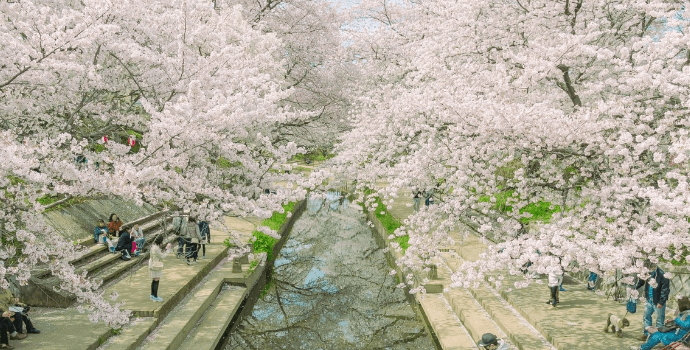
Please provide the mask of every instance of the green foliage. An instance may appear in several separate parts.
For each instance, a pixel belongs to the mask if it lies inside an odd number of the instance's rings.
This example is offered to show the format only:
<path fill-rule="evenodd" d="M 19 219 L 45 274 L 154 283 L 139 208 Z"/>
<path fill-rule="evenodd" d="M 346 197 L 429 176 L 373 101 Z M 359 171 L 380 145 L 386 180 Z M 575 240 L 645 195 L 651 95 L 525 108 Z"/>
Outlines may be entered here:
<path fill-rule="evenodd" d="M 540 201 L 536 203 L 532 203 L 524 207 L 520 211 L 520 213 L 529 213 L 533 216 L 529 218 L 521 218 L 520 221 L 524 223 L 535 222 L 535 221 L 544 222 L 549 222 L 553 214 L 561 211 L 561 207 L 557 205 L 553 205 L 549 202 Z"/>
<path fill-rule="evenodd" d="M 93 143 L 92 148 L 95 153 L 99 153 L 105 150 L 105 145 L 101 144 L 94 144 Z"/>
<path fill-rule="evenodd" d="M 137 140 L 141 140 L 143 139 L 143 135 L 135 131 L 130 129 L 131 130 L 127 130 L 126 132 L 128 135 L 135 136 Z"/>
<path fill-rule="evenodd" d="M 257 239 L 253 243 L 254 252 L 259 253 L 263 252 L 267 253 L 267 260 L 269 261 L 273 259 L 273 247 L 278 240 L 259 231 L 255 230 L 252 235 Z M 290 202 L 290 203 L 283 205 L 284 211 L 283 213 L 274 212 L 272 216 L 261 223 L 262 226 L 267 226 L 272 229 L 278 231 L 283 224 L 283 223 L 287 221 L 287 213 L 293 210 L 297 202 Z"/>
<path fill-rule="evenodd" d="M 235 246 L 235 245 L 231 243 L 229 238 L 227 238 L 223 241 L 223 245 L 226 247 L 230 248 Z"/>
<path fill-rule="evenodd" d="M 561 211 L 561 207 L 545 201 L 538 201 L 540 202 L 530 204 L 520 209 L 520 213 L 530 213 L 532 216 L 528 218 L 521 218 L 520 221 L 525 224 L 532 222 L 549 222 L 553 214 Z M 514 191 L 510 190 L 508 191 L 502 191 L 495 194 L 493 196 L 496 200 L 491 207 L 493 209 L 505 213 L 512 211 L 512 206 L 507 204 L 509 198 L 513 197 Z M 479 198 L 478 202 L 490 202 L 491 197 L 487 195 L 484 195 Z"/>
<path fill-rule="evenodd" d="M 269 279 L 262 290 L 262 291 L 259 296 L 259 298 L 263 299 L 268 293 L 273 284 L 273 280 L 271 279 Z"/>
<path fill-rule="evenodd" d="M 15 176 L 10 175 L 6 177 L 10 180 L 11 185 L 16 186 L 14 185 L 21 184 L 25 183 L 25 181 L 24 180 L 20 178 Z"/>
<path fill-rule="evenodd" d="M 46 206 L 55 202 L 59 200 L 60 199 L 58 196 L 54 196 L 46 195 L 42 197 L 37 199 L 37 202 L 42 205 L 45 206 Z"/>
<path fill-rule="evenodd" d="M 313 161 L 324 161 L 333 158 L 336 154 L 326 152 L 322 150 L 315 150 L 302 154 L 298 154 L 293 157 L 294 161 L 302 162 Z"/>
<path fill-rule="evenodd" d="M 236 162 L 231 162 L 228 160 L 222 157 L 219 157 L 216 161 L 216 165 L 221 168 L 229 168 L 233 167 L 233 165 L 237 166 L 239 164 Z"/>
<path fill-rule="evenodd" d="M 386 208 L 381 199 L 377 197 L 375 201 L 378 205 L 375 209 L 375 215 L 382 225 L 388 234 L 394 234 L 395 230 L 402 226 L 401 222 L 396 218 L 392 215 L 389 212 Z M 409 246 L 409 235 L 395 237 L 395 241 L 400 244 L 404 255 L 406 250 Z"/>
<path fill-rule="evenodd" d="M 674 266 L 685 266 L 686 264 L 685 262 L 690 252 L 687 247 L 684 246 L 680 255 L 680 260 L 677 260 L 673 259 L 669 261 L 665 260 L 666 259 L 661 258 L 662 261 L 666 261 L 669 262 Z M 673 245 L 669 247 L 669 251 L 673 256 L 677 255 L 675 253 L 676 248 Z"/>
<path fill-rule="evenodd" d="M 259 261 L 260 260 L 255 259 L 251 261 L 247 271 L 245 274 L 245 278 L 250 276 L 255 270 L 258 265 Z"/>

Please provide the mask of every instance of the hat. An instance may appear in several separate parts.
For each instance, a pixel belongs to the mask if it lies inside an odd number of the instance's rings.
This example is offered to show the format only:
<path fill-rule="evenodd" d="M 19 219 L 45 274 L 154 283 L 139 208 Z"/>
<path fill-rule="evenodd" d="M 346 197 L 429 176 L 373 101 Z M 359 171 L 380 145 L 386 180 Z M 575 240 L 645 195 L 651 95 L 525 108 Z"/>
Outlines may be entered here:
<path fill-rule="evenodd" d="M 477 345 L 481 346 L 496 345 L 498 344 L 498 340 L 496 336 L 494 334 L 490 333 L 485 333 L 484 335 L 483 333 L 480 343 Z"/>

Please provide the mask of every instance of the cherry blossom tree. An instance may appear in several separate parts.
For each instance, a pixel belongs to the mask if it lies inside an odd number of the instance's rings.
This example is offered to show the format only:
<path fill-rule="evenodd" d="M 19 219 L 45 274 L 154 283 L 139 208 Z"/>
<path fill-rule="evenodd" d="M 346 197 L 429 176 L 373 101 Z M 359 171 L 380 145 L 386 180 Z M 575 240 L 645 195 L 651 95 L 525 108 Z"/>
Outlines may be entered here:
<path fill-rule="evenodd" d="M 297 175 L 280 172 L 287 160 L 304 149 L 281 134 L 283 129 L 296 126 L 324 112 L 288 102 L 300 100 L 283 40 L 275 33 L 262 30 L 241 6 L 221 6 L 208 1 L 116 1 L 24 0 L 0 3 L 2 46 L 0 50 L 0 84 L 3 154 L 0 176 L 2 208 L 1 287 L 7 287 L 10 280 L 23 285 L 29 279 L 31 268 L 40 263 L 48 264 L 53 274 L 64 280 L 61 288 L 76 295 L 93 312 L 90 317 L 117 327 L 127 321 L 127 314 L 108 304 L 98 292 L 98 283 L 76 274 L 68 262 L 72 245 L 60 239 L 42 221 L 37 199 L 46 195 L 92 196 L 105 194 L 184 210 L 210 221 L 229 214 L 265 217 L 282 208 L 281 204 L 304 197 L 303 187 L 282 188 L 273 194 L 263 192 L 280 180 L 310 186 Z"/>
<path fill-rule="evenodd" d="M 357 113 L 352 117 L 355 128 L 345 136 L 338 150 L 339 171 L 356 175 L 360 189 L 375 187 L 376 181 L 386 181 L 388 186 L 377 193 L 386 199 L 397 197 L 399 190 L 412 187 L 433 189 L 441 202 L 411 217 L 397 234 L 409 234 L 411 246 L 400 263 L 420 269 L 432 261 L 439 249 L 453 240 L 448 233 L 456 227 L 479 234 L 493 244 L 479 262 L 469 263 L 454 274 L 455 286 L 469 286 L 490 271 L 503 270 L 517 275 L 526 270 L 543 274 L 552 270 L 610 272 L 620 268 L 625 275 L 646 274 L 643 261 L 683 261 L 690 243 L 690 195 L 688 191 L 689 121 L 690 38 L 686 3 L 679 1 L 424 1 L 371 1 L 364 1 L 359 11 L 371 21 L 365 30 L 351 31 L 353 56 L 367 77 L 367 83 L 353 87 L 353 96 L 359 96 Z M 545 216 L 531 218 L 539 207 Z"/>

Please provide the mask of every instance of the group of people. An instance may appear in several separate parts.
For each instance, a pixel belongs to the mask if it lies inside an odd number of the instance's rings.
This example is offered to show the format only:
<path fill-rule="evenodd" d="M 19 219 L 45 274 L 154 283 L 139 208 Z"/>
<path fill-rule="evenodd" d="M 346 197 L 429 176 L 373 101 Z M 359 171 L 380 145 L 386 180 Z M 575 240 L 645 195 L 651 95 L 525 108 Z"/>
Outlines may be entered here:
<path fill-rule="evenodd" d="M 647 350 L 651 349 L 656 345 L 660 343 L 667 345 L 680 340 L 690 331 L 690 300 L 687 296 L 683 296 L 678 299 L 677 304 L 678 308 L 673 320 L 665 321 L 665 315 L 666 307 L 670 292 L 670 280 L 664 276 L 664 272 L 657 266 L 652 271 L 648 279 L 638 281 L 635 286 L 636 289 L 643 288 L 646 302 L 643 318 L 643 333 L 638 340 L 645 342 L 639 347 L 632 347 L 632 349 Z M 656 315 L 655 325 L 652 326 L 652 315 Z"/>
<path fill-rule="evenodd" d="M 180 257 L 184 256 L 188 265 L 196 263 L 200 247 L 202 252 L 202 258 L 206 258 L 206 243 L 210 243 L 210 229 L 208 223 L 203 221 L 197 222 L 196 218 L 190 218 L 185 227 L 181 220 L 174 226 L 178 233 L 178 249 L 177 256 Z M 155 302 L 161 302 L 164 300 L 158 294 L 159 285 L 164 267 L 163 261 L 171 251 L 172 246 L 169 242 L 164 251 L 154 242 L 150 250 L 149 263 L 148 267 L 151 280 L 151 292 L 150 299 Z"/>
<path fill-rule="evenodd" d="M 146 240 L 139 224 L 135 224 L 128 230 L 122 230 L 123 223 L 116 214 L 112 213 L 109 218 L 109 222 L 107 226 L 101 218 L 94 230 L 94 243 L 107 245 L 112 253 L 120 252 L 122 259 L 127 260 L 131 259 L 131 254 L 138 255 L 145 245 Z M 118 236 L 117 244 L 112 243 L 112 239 Z"/>
<path fill-rule="evenodd" d="M 425 198 L 425 206 L 427 207 L 435 202 L 433 197 L 434 193 L 434 189 L 430 190 L 423 191 L 415 188 L 412 190 L 413 200 L 413 206 L 414 212 L 418 212 L 420 208 L 421 198 Z"/>
<path fill-rule="evenodd" d="M 25 304 L 19 302 L 19 299 L 14 297 L 9 289 L 0 290 L 0 349 L 13 349 L 14 347 L 9 344 L 9 340 L 20 340 L 26 338 L 28 334 L 38 334 L 41 332 L 34 327 L 28 315 L 30 308 Z"/>
<path fill-rule="evenodd" d="M 206 244 L 210 242 L 210 229 L 208 223 L 204 221 L 198 221 L 194 218 L 189 218 L 186 226 L 180 225 L 178 233 L 178 248 L 177 257 L 185 257 L 187 265 L 190 265 L 196 263 L 199 256 L 200 249 L 202 253 L 202 258 L 206 258 Z"/>

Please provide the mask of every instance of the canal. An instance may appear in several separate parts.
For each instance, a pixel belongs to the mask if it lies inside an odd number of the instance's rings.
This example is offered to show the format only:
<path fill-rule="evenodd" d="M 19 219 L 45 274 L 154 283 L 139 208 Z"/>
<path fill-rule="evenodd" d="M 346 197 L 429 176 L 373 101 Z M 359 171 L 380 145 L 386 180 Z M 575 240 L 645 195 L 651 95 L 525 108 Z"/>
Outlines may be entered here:
<path fill-rule="evenodd" d="M 360 207 L 350 204 L 337 193 L 330 193 L 321 199 L 309 199 L 306 210 L 295 223 L 288 240 L 276 259 L 269 286 L 231 333 L 225 349 L 329 349 L 435 349 L 434 342 L 401 289 L 396 287 L 395 276 L 389 274 L 391 267 L 387 264 L 383 250 L 378 247 Z"/>

